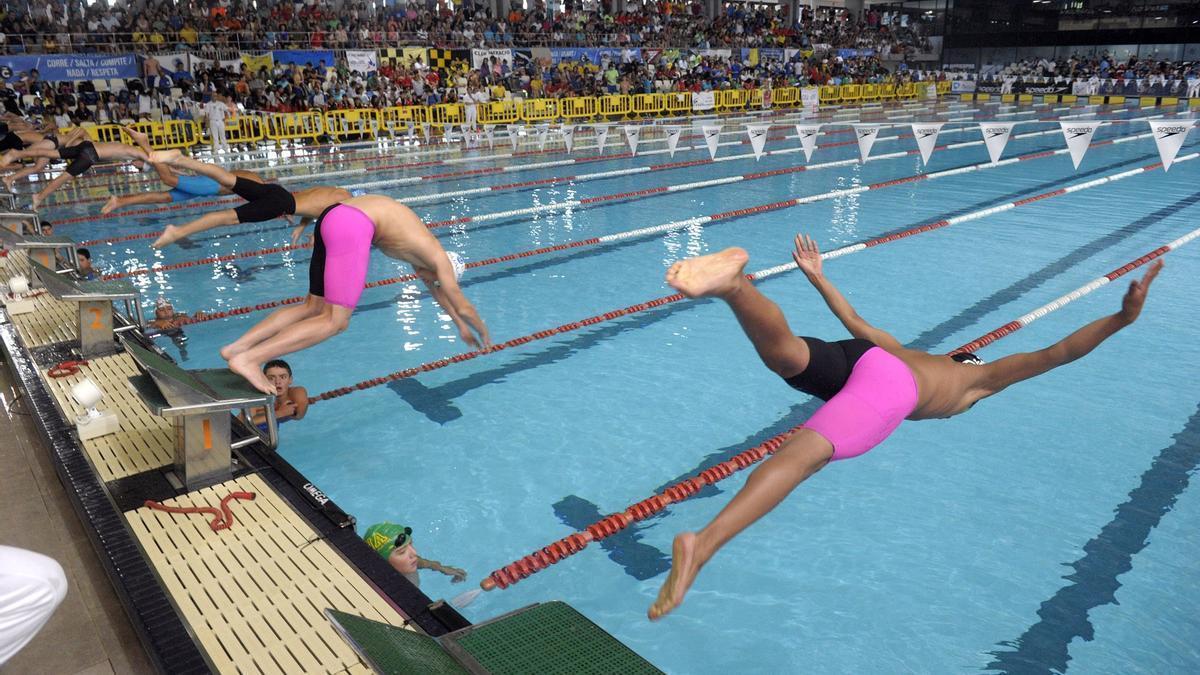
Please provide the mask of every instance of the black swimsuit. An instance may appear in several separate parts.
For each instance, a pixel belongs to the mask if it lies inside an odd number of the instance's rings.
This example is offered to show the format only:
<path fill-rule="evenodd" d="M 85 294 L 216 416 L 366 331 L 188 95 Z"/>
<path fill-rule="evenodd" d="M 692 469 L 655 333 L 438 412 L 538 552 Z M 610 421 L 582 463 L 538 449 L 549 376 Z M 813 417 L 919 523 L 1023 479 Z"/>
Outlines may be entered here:
<path fill-rule="evenodd" d="M 262 183 L 239 177 L 230 191 L 249 202 L 234 209 L 237 214 L 239 223 L 261 222 L 273 219 L 283 215 L 291 215 L 295 213 L 296 206 L 295 197 L 287 190 L 278 184 Z"/>
<path fill-rule="evenodd" d="M 876 345 L 868 340 L 858 338 L 838 341 L 830 343 L 814 337 L 798 336 L 809 346 L 809 365 L 799 374 L 785 379 L 786 383 L 798 390 L 826 401 L 841 391 L 849 378 L 856 363 L 865 353 Z"/>
<path fill-rule="evenodd" d="M 91 141 L 84 141 L 76 145 L 59 148 L 59 156 L 70 162 L 66 168 L 66 172 L 74 177 L 79 177 L 100 160 L 94 145 Z"/>

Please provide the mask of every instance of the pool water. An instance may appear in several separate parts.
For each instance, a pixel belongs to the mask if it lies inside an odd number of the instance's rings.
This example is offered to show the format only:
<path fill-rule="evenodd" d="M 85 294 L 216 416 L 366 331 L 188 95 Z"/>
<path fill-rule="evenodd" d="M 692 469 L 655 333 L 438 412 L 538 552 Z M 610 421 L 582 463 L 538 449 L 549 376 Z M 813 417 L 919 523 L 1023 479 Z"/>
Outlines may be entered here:
<path fill-rule="evenodd" d="M 1200 667 L 1200 542 L 1190 526 L 1200 518 L 1200 493 L 1188 486 L 1200 460 L 1200 350 L 1195 337 L 1195 279 L 1200 278 L 1200 244 L 1171 252 L 1140 321 L 1076 363 L 1015 387 L 952 420 L 907 424 L 865 457 L 829 466 L 721 552 L 703 571 L 683 606 L 663 622 L 649 623 L 644 614 L 667 573 L 672 536 L 706 524 L 744 482 L 747 470 L 514 586 L 482 595 L 462 612 L 478 621 L 548 598 L 564 599 L 650 660 L 671 673 L 889 672 L 1196 672 Z M 425 570 L 421 586 L 432 597 L 454 597 L 488 573 L 803 421 L 817 406 L 764 369 L 728 309 L 715 301 L 672 303 L 314 404 L 305 421 L 282 426 L 282 454 L 361 524 L 390 520 L 411 525 L 420 555 L 469 570 L 467 585 Z M 1189 162 L 943 228 L 828 261 L 825 270 L 865 318 L 916 349 L 947 352 L 1200 226 L 1199 162 Z M 682 227 L 666 234 L 547 253 L 469 270 L 463 287 L 499 342 L 668 295 L 663 272 L 681 258 L 741 245 L 752 255 L 748 272 L 786 263 L 794 234 L 808 232 L 827 250 L 1158 161 L 1149 137 L 1091 149 L 1077 171 L 1063 154 L 926 181 L 905 182 L 789 208 Z M 444 245 L 470 261 L 921 174 L 920 158 L 911 155 L 434 230 Z M 469 351 L 448 319 L 417 284 L 405 282 L 367 290 L 347 333 L 287 358 L 311 395 Z M 135 276 L 148 306 L 161 295 L 185 313 L 247 306 L 305 293 L 309 253 L 302 249 Z M 794 153 L 424 202 L 413 208 L 429 222 L 799 166 L 804 155 Z M 144 239 L 91 245 L 98 268 L 113 272 L 273 247 L 287 243 L 287 224 L 276 222 L 209 232 L 182 246 L 155 253 Z M 330 183 L 385 181 L 483 166 L 519 166 L 545 157 L 384 170 L 411 150 L 371 162 L 376 150 L 267 158 L 248 165 L 278 176 L 341 171 Z M 376 188 L 397 198 L 707 157 L 699 138 L 682 142 L 680 152 Z M 1041 348 L 1121 305 L 1122 278 L 980 351 L 984 359 Z M 801 275 L 792 271 L 764 280 L 759 288 L 782 307 L 794 331 L 833 340 L 848 336 Z M 254 313 L 186 327 L 186 341 L 161 341 L 186 367 L 220 367 L 219 349 L 266 315 Z M 196 216 L 198 208 L 61 225 L 57 232 L 86 240 L 154 230 Z M 1057 123 L 1027 121 L 1009 144 L 1005 158 L 1062 148 Z M 928 172 L 987 162 L 987 151 L 979 144 L 934 153 Z M 812 164 L 857 157 L 850 133 L 823 137 Z M 1140 122 L 1101 126 L 1095 141 L 1148 132 Z M 407 274 L 408 267 L 374 254 L 370 279 Z M 93 202 L 50 210 L 51 220 L 87 215 L 99 207 Z M 978 130 L 950 124 L 941 143 L 978 140 Z M 911 138 L 877 142 L 873 155 L 915 149 Z M 955 118 L 1020 111 L 993 106 L 949 112 Z M 124 183 L 92 182 L 77 195 L 96 197 Z M 1103 110 L 1108 119 L 1132 119 L 1163 111 Z M 768 151 L 799 147 L 795 138 L 768 142 Z M 718 155 L 750 153 L 747 145 L 730 145 Z M 1043 109 L 1006 118 L 1026 121 L 1048 113 Z M 730 124 L 725 142 L 745 138 Z"/>

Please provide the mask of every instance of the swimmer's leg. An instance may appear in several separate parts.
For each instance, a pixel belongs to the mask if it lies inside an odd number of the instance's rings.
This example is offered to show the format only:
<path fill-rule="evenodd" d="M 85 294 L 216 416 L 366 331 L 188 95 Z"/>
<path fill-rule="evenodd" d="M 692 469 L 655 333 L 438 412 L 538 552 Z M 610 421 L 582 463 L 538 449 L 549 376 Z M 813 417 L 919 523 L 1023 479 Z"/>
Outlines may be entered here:
<path fill-rule="evenodd" d="M 182 226 L 168 225 L 158 239 L 151 245 L 155 248 L 162 248 L 178 240 L 199 232 L 218 227 L 239 224 L 239 219 L 236 211 L 232 208 L 208 213 Z"/>
<path fill-rule="evenodd" d="M 234 342 L 221 349 L 219 354 L 227 361 L 272 337 L 285 328 L 301 321 L 322 315 L 326 303 L 323 298 L 309 294 L 303 304 L 284 307 L 273 312 Z"/>
<path fill-rule="evenodd" d="M 274 387 L 262 372 L 261 365 L 267 361 L 315 345 L 345 330 L 348 326 L 353 308 L 322 302 L 323 308 L 319 314 L 288 325 L 279 330 L 271 337 L 230 358 L 228 362 L 230 370 L 242 376 L 263 393 L 274 393 Z"/>
<path fill-rule="evenodd" d="M 11 193 L 13 184 L 17 181 L 28 176 L 44 171 L 49 164 L 51 160 L 43 158 L 38 158 L 32 166 L 24 168 L 3 177 L 3 183 L 6 189 Z"/>
<path fill-rule="evenodd" d="M 188 170 L 215 180 L 222 186 L 230 189 L 236 184 L 238 176 L 231 172 L 217 165 L 199 161 L 184 155 L 177 149 L 150 152 L 150 162 L 157 164 L 161 163 L 167 164 L 174 168 Z"/>
<path fill-rule="evenodd" d="M 76 177 L 65 171 L 56 177 L 44 188 L 33 196 L 32 201 L 32 210 L 36 211 L 42 202 L 47 198 L 55 191 L 67 183 L 72 181 Z"/>
<path fill-rule="evenodd" d="M 649 609 L 648 618 L 655 620 L 670 612 L 680 604 L 699 571 L 718 550 L 736 535 L 774 508 L 796 487 L 827 464 L 833 452 L 833 445 L 818 433 L 802 428 L 789 439 L 749 477 L 745 485 L 723 510 L 703 529 L 694 533 L 688 532 L 678 535 L 674 541 L 672 569 L 656 600 Z"/>
<path fill-rule="evenodd" d="M 122 127 L 125 133 L 129 135 L 136 145 L 148 155 L 154 151 L 150 144 L 148 135 L 128 125 Z M 167 164 L 156 163 L 152 165 L 163 183 L 171 188 L 177 187 L 178 181 L 178 175 Z"/>
<path fill-rule="evenodd" d="M 805 342 L 794 335 L 779 307 L 760 292 L 742 273 L 749 257 L 742 248 L 730 248 L 716 254 L 683 260 L 674 264 L 667 272 L 667 283 L 689 297 L 718 297 L 729 305 L 766 366 L 781 377 L 788 378 L 799 374 L 806 368 L 809 360 L 809 351 Z"/>
<path fill-rule="evenodd" d="M 150 192 L 119 196 L 114 196 L 110 197 L 100 211 L 101 214 L 106 214 L 118 209 L 136 205 L 169 203 L 173 201 L 171 192 Z"/>

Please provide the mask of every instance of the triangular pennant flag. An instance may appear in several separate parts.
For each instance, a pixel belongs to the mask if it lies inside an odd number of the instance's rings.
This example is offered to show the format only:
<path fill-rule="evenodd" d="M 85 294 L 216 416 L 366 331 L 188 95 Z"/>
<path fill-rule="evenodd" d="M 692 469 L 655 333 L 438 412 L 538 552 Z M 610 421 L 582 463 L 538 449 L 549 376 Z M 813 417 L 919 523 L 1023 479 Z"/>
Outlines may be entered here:
<path fill-rule="evenodd" d="M 596 136 L 597 148 L 599 154 L 603 154 L 610 130 L 610 126 L 601 124 L 594 127 L 594 132 Z"/>
<path fill-rule="evenodd" d="M 429 123 L 422 123 L 422 132 L 425 142 L 428 143 L 430 139 L 430 133 L 431 131 Z"/>
<path fill-rule="evenodd" d="M 561 132 L 564 142 L 568 154 L 572 153 L 573 149 L 575 126 L 573 125 L 563 125 L 561 128 Z"/>
<path fill-rule="evenodd" d="M 990 159 L 993 164 L 998 162 L 1012 132 L 1013 124 L 1005 122 L 981 122 L 980 127 Z"/>
<path fill-rule="evenodd" d="M 1095 131 L 1103 123 L 1098 121 L 1080 122 L 1060 121 L 1060 125 L 1064 135 L 1075 169 L 1078 169 L 1085 154 L 1088 149 Z"/>
<path fill-rule="evenodd" d="M 677 126 L 671 126 L 667 127 L 664 127 L 667 137 L 667 143 L 670 157 L 671 155 L 672 158 L 675 152 L 682 132 L 682 128 Z"/>
<path fill-rule="evenodd" d="M 816 144 L 821 124 L 795 124 L 796 131 L 800 139 L 802 149 L 805 155 L 806 161 L 810 161 L 812 153 L 816 148 Z"/>
<path fill-rule="evenodd" d="M 869 155 L 871 149 L 877 137 L 881 127 L 873 124 L 853 124 L 860 151 L 861 162 L 865 163 Z"/>
<path fill-rule="evenodd" d="M 513 152 L 516 152 L 518 144 L 518 133 L 515 125 L 508 125 L 506 128 L 507 134 L 509 138 L 511 146 Z"/>
<path fill-rule="evenodd" d="M 637 148 L 639 143 L 641 127 L 634 125 L 625 125 L 623 129 L 632 155 L 637 155 Z"/>
<path fill-rule="evenodd" d="M 1185 140 L 1193 125 L 1192 120 L 1174 121 L 1158 119 L 1148 121 L 1150 126 L 1163 163 L 1164 171 L 1168 170 Z"/>
<path fill-rule="evenodd" d="M 492 149 L 494 146 L 494 130 L 492 126 L 484 126 L 484 133 L 489 149 Z"/>
<path fill-rule="evenodd" d="M 748 124 L 746 128 L 756 160 L 760 160 L 762 156 L 770 124 Z"/>
<path fill-rule="evenodd" d="M 932 153 L 936 145 L 937 139 L 943 124 L 942 122 L 934 122 L 930 123 L 913 123 L 911 126 L 924 165 L 928 165 Z"/>
<path fill-rule="evenodd" d="M 548 137 L 549 126 L 545 124 L 542 124 L 535 127 L 539 151 L 544 150 Z"/>
<path fill-rule="evenodd" d="M 710 159 L 715 159 L 715 155 L 717 151 L 721 129 L 721 125 L 703 125 L 702 132 L 708 149 L 710 153 Z"/>

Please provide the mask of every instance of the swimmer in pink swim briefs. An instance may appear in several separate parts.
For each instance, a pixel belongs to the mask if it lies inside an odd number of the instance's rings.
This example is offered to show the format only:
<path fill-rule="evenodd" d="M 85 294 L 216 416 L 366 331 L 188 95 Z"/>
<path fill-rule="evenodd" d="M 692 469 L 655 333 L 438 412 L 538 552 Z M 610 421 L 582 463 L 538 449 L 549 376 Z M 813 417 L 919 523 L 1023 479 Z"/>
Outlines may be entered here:
<path fill-rule="evenodd" d="M 745 485 L 713 521 L 699 531 L 679 534 L 673 542 L 673 568 L 648 613 L 651 619 L 658 619 L 679 605 L 700 569 L 724 544 L 779 504 L 792 490 L 831 461 L 860 456 L 884 440 L 906 419 L 948 418 L 1015 383 L 1029 379 L 1084 356 L 1116 332 L 1134 322 L 1142 310 L 1148 288 L 1161 269 L 1162 261 L 1156 261 L 1141 280 L 1132 282 L 1117 313 L 1093 321 L 1050 347 L 1034 352 L 1014 354 L 986 364 L 971 354 L 935 355 L 903 347 L 893 336 L 864 321 L 823 273 L 817 243 L 805 236 L 796 236 L 793 259 L 854 339 L 829 343 L 812 337 L 795 337 L 779 307 L 759 292 L 742 273 L 749 257 L 743 249 L 731 248 L 719 253 L 678 262 L 667 272 L 667 282 L 688 297 L 717 297 L 729 305 L 766 366 L 793 387 L 826 401 L 813 416 L 749 477 Z"/>
<path fill-rule="evenodd" d="M 309 268 L 309 292 L 303 304 L 277 310 L 220 352 L 231 369 L 264 393 L 275 393 L 274 387 L 261 370 L 262 363 L 322 342 L 347 328 L 353 311 L 365 287 L 372 245 L 388 256 L 408 262 L 455 324 L 465 342 L 473 348 L 491 349 L 488 329 L 457 283 L 464 267 L 455 254 L 448 254 L 415 213 L 392 198 L 379 195 L 362 195 L 327 207 L 316 221 L 313 252 Z"/>

